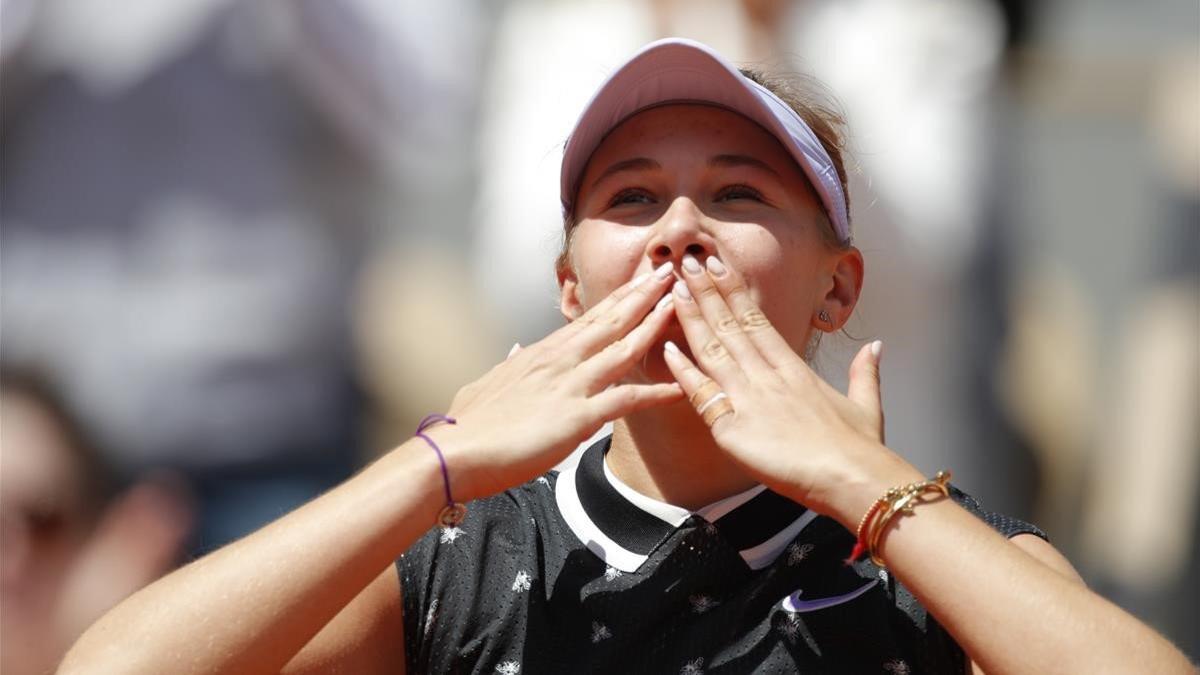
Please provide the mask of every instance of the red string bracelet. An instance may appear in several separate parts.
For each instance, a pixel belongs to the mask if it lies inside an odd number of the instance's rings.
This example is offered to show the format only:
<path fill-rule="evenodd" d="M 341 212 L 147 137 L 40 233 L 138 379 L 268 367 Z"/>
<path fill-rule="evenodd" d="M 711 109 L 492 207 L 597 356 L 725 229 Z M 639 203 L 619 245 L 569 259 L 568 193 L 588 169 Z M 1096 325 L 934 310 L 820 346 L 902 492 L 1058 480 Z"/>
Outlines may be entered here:
<path fill-rule="evenodd" d="M 868 525 L 888 502 L 886 492 L 885 495 L 876 500 L 864 515 L 860 521 L 856 531 L 856 542 L 849 556 L 845 561 L 847 565 L 851 564 L 858 560 L 868 549 Z"/>
<path fill-rule="evenodd" d="M 463 520 L 467 510 L 465 505 L 454 501 L 451 491 L 447 465 L 442 452 L 436 443 L 427 435 L 423 432 L 429 427 L 439 422 L 445 422 L 452 425 L 457 423 L 456 419 L 440 414 L 429 414 L 420 422 L 414 435 L 424 440 L 434 451 L 438 458 L 442 474 L 446 499 L 446 505 L 437 516 L 437 523 L 444 528 L 450 528 L 458 526 Z"/>

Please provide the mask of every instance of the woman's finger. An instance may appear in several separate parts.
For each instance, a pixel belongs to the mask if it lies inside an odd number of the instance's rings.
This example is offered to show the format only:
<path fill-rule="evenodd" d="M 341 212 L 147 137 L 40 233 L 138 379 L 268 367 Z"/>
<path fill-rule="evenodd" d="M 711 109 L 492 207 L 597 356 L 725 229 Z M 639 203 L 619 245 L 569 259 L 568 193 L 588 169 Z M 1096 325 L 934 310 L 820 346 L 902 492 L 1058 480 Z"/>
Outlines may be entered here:
<path fill-rule="evenodd" d="M 664 351 L 664 358 L 668 368 L 681 386 L 683 394 L 689 399 L 693 407 L 699 415 L 718 413 L 714 406 L 721 406 L 733 410 L 727 394 L 720 385 L 702 371 L 672 342 L 667 341 Z M 705 417 L 705 421 L 712 426 L 716 423 L 716 418 Z"/>
<path fill-rule="evenodd" d="M 881 442 L 884 436 L 879 367 L 882 345 L 881 341 L 876 340 L 860 349 L 850 366 L 847 397 L 856 403 L 877 427 Z"/>
<path fill-rule="evenodd" d="M 612 387 L 588 399 L 588 403 L 596 417 L 605 421 L 612 421 L 626 415 L 652 407 L 674 403 L 683 398 L 683 391 L 678 383 L 657 383 L 653 384 L 624 384 Z"/>
<path fill-rule="evenodd" d="M 700 309 L 685 281 L 677 281 L 673 288 L 675 312 L 683 329 L 690 350 L 699 367 L 724 386 L 729 386 L 745 377 L 745 373 L 724 344 L 717 336 L 703 316 Z"/>
<path fill-rule="evenodd" d="M 575 321 L 582 325 L 564 346 L 580 361 L 589 357 L 621 338 L 638 325 L 668 288 L 672 273 L 672 267 L 669 262 L 662 265 L 637 284 L 633 284 L 618 298 L 609 297 Z"/>
<path fill-rule="evenodd" d="M 682 260 L 683 277 L 700 313 L 714 336 L 718 339 L 733 358 L 745 371 L 752 372 L 767 365 L 760 353 L 757 347 L 743 330 L 737 318 L 727 302 L 721 290 L 696 258 L 690 255 L 685 255 Z M 723 269 L 722 265 L 717 261 L 718 268 Z M 708 260 L 716 260 L 714 256 Z"/>
<path fill-rule="evenodd" d="M 646 283 L 652 283 L 658 277 L 662 277 L 662 266 L 658 270 L 641 274 L 620 286 L 581 316 L 555 331 L 542 340 L 539 344 L 556 345 L 569 341 L 586 328 L 597 321 L 599 317 L 611 311 L 617 304 Z M 669 265 L 666 271 L 667 276 L 671 276 Z"/>
<path fill-rule="evenodd" d="M 770 322 L 752 298 L 740 274 L 728 268 L 715 256 L 711 256 L 705 261 L 708 274 L 725 299 L 741 330 L 755 346 L 759 355 L 773 368 L 778 369 L 793 363 L 798 357 L 796 353 Z"/>
<path fill-rule="evenodd" d="M 695 365 L 680 349 L 674 342 L 669 341 L 665 343 L 664 354 L 664 359 L 670 371 L 678 383 L 682 386 L 684 394 L 690 397 L 703 386 L 712 380 Z"/>
<path fill-rule="evenodd" d="M 632 367 L 640 361 L 665 329 L 673 316 L 674 296 L 668 292 L 640 324 L 622 338 L 617 340 L 576 367 L 576 373 L 585 380 L 585 389 L 589 395 L 598 392 L 622 378 Z"/>

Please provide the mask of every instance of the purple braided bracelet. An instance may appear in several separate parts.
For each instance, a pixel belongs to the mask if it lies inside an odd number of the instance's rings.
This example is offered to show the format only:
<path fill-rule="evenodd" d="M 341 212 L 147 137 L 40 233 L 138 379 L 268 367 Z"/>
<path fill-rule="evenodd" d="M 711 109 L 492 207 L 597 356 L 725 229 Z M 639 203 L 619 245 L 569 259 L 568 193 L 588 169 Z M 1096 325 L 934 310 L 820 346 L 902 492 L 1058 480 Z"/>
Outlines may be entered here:
<path fill-rule="evenodd" d="M 445 422 L 452 425 L 457 423 L 456 419 L 440 414 L 429 414 L 418 425 L 415 436 L 421 438 L 435 451 L 440 464 L 447 504 L 438 515 L 437 522 L 444 528 L 456 527 L 461 523 L 466 514 L 466 506 L 453 500 L 450 488 L 448 469 L 442 452 L 436 443 L 423 432 L 429 427 L 439 422 Z"/>

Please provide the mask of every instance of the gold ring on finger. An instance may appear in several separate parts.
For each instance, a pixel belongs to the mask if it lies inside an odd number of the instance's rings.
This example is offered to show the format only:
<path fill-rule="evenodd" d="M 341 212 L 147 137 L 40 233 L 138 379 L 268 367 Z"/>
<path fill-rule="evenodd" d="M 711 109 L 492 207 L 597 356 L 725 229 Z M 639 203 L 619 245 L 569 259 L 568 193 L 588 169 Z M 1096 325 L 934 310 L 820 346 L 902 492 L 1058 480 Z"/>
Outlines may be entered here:
<path fill-rule="evenodd" d="M 719 385 L 712 380 L 708 380 L 705 384 L 701 385 L 690 397 L 690 401 L 693 407 L 699 412 L 700 406 L 714 397 L 714 396 L 722 391 Z"/>
<path fill-rule="evenodd" d="M 719 391 L 699 406 L 697 408 L 697 414 L 703 415 L 708 408 L 722 400 L 726 400 L 728 397 L 724 391 Z"/>
<path fill-rule="evenodd" d="M 703 421 L 711 428 L 717 419 L 727 414 L 733 413 L 734 409 L 732 404 L 727 397 L 721 397 L 719 400 L 713 401 L 711 405 L 708 405 L 702 414 Z"/>

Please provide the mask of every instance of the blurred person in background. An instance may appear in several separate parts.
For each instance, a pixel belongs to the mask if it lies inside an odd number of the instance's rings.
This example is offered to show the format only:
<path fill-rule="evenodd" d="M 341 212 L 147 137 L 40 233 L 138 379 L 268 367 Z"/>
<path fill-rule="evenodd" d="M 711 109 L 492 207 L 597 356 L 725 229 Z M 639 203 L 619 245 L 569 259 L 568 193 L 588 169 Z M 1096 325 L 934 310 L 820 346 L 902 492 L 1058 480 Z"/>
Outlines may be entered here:
<path fill-rule="evenodd" d="M 1166 630 L 1192 654 L 1200 653 L 1200 502 L 1200 332 L 1200 40 L 1189 50 L 1171 51 L 1145 66 L 1151 70 L 1145 122 L 1151 142 L 1150 170 L 1163 208 L 1157 227 L 1160 233 L 1147 255 L 1144 285 L 1131 295 L 1131 317 L 1114 342 L 1116 394 L 1110 404 L 1112 411 L 1101 424 L 1081 515 L 1081 550 L 1098 589 Z M 1132 533 L 1119 545 L 1114 545 L 1112 530 Z M 1155 495 L 1153 499 L 1129 500 L 1131 494 Z"/>
<path fill-rule="evenodd" d="M 164 467 L 181 470 L 192 484 L 198 511 L 192 551 L 207 551 L 260 525 L 348 475 L 358 449 L 356 428 L 361 403 L 353 379 L 347 311 L 362 228 L 352 184 L 370 185 L 363 164 L 283 69 L 288 37 L 266 4 L 207 0 L 191 3 L 138 3 L 112 22 L 106 2 L 36 2 L 21 43 L 6 51 L 0 166 L 4 341 L 0 348 L 10 361 L 36 364 L 59 381 L 120 472 L 132 473 Z"/>
<path fill-rule="evenodd" d="M 175 467 L 192 482 L 198 508 L 192 551 L 204 552 L 244 534 L 335 484 L 366 456 L 363 428 L 368 415 L 362 381 L 393 407 L 428 394 L 419 386 L 382 386 L 414 361 L 373 357 L 395 332 L 364 330 L 365 358 L 353 333 L 362 270 L 374 249 L 403 252 L 379 258 L 444 261 L 427 253 L 463 239 L 463 219 L 453 209 L 468 189 L 460 130 L 470 127 L 470 85 L 455 84 L 454 73 L 473 73 L 472 55 L 479 29 L 471 3 L 447 3 L 406 18 L 392 4 L 369 1 L 272 3 L 214 0 L 130 5 L 115 22 L 110 3 L 89 0 L 3 1 L 0 245 L 4 357 L 51 370 L 123 472 Z M 416 292 L 367 313 L 369 330 L 412 307 Z M 472 367 L 472 332 L 445 331 L 456 337 L 463 367 Z M 459 287 L 447 284 L 438 297 L 463 307 Z M 452 266 L 431 265 L 437 280 L 464 276 Z"/>
<path fill-rule="evenodd" d="M 996 268 L 1006 327 L 989 382 L 1001 411 L 1034 452 L 1041 471 L 1034 511 L 1096 590 L 1151 623 L 1193 655 L 1200 653 L 1200 595 L 1197 591 L 1200 508 L 1200 428 L 1196 414 L 1200 400 L 1200 215 L 1196 205 L 1200 173 L 1200 6 L 1189 0 L 1157 0 L 1136 7 L 1117 1 L 1036 3 L 1029 6 L 1025 36 L 1008 50 L 997 103 L 996 166 L 982 269 Z"/>
<path fill-rule="evenodd" d="M 33 675 L 49 672 L 81 632 L 113 605 L 174 567 L 181 558 L 191 525 L 191 506 L 178 478 L 163 474 L 140 477 L 118 490 L 113 472 L 49 383 L 31 372 L 0 367 L 0 671 L 7 675 Z"/>

